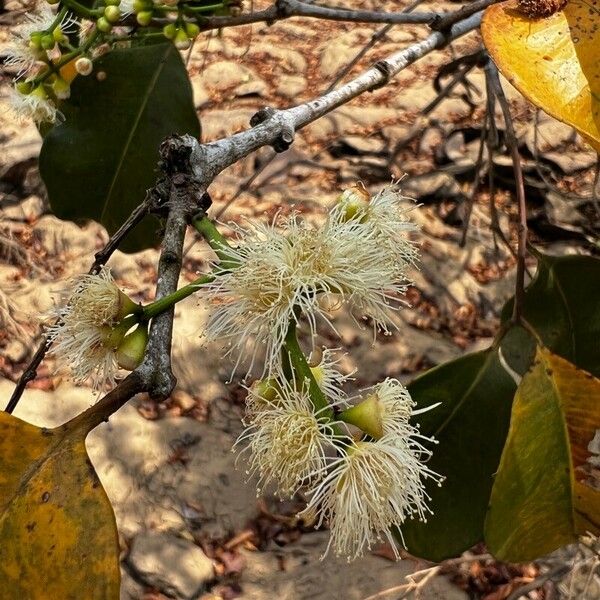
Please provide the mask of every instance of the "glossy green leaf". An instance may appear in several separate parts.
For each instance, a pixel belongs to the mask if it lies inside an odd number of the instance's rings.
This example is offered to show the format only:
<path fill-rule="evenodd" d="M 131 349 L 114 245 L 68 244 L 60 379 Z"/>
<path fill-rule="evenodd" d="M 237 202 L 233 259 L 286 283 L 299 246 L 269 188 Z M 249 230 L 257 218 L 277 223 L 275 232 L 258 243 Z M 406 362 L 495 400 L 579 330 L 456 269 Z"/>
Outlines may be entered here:
<path fill-rule="evenodd" d="M 539 264 L 536 276 L 526 290 L 523 315 L 538 334 L 546 347 L 581 368 L 600 377 L 600 260 L 587 256 L 576 256 L 554 257 L 538 254 Z M 507 361 L 518 373 L 524 373 L 532 362 L 534 347 L 533 338 L 521 330 L 520 334 L 503 341 L 502 350 Z M 505 322 L 512 313 L 513 303 L 511 299 L 504 308 L 502 317 Z M 523 354 L 531 357 L 523 359 Z"/>
<path fill-rule="evenodd" d="M 53 128 L 45 137 L 40 157 L 40 170 L 48 191 L 52 209 L 60 218 L 73 220 L 92 219 L 101 222 L 110 233 L 114 232 L 144 198 L 146 189 L 155 184 L 159 145 L 169 135 L 175 133 L 199 136 L 200 128 L 194 108 L 191 85 L 179 53 L 170 42 L 115 50 L 95 61 L 94 73 L 87 77 L 78 77 L 73 81 L 71 99 L 60 106 L 66 121 Z M 149 218 L 133 231 L 122 248 L 131 252 L 156 243 L 156 222 Z"/>
<path fill-rule="evenodd" d="M 532 369 L 523 377 L 515 397 L 508 438 L 494 483 L 484 536 L 489 549 L 498 559 L 515 562 L 530 561 L 576 540 L 578 535 L 589 531 L 597 534 L 600 530 L 600 478 L 598 474 L 598 437 L 600 433 L 600 381 L 561 358 L 543 349 L 539 349 Z"/>
<path fill-rule="evenodd" d="M 434 514 L 428 517 L 428 522 L 410 521 L 402 525 L 402 532 L 408 551 L 418 556 L 436 561 L 457 555 L 483 539 L 483 527 L 493 481 L 493 475 L 497 469 L 508 430 L 512 400 L 517 386 L 502 366 L 496 350 L 490 350 L 468 355 L 435 368 L 414 380 L 408 388 L 419 409 L 440 402 L 440 406 L 418 416 L 423 434 L 434 437 L 440 442 L 433 447 L 433 455 L 427 466 L 447 478 L 442 486 L 430 485 L 427 490 L 431 497 L 430 505 Z"/>

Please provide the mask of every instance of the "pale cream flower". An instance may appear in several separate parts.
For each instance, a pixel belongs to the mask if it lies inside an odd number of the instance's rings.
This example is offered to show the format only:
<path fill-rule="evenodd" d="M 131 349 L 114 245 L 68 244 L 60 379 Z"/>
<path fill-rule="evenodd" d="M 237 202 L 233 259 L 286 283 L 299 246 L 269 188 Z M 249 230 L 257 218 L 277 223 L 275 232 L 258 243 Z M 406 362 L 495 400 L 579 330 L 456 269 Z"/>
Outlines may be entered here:
<path fill-rule="evenodd" d="M 41 86 L 27 94 L 22 94 L 14 88 L 10 90 L 9 103 L 19 122 L 32 120 L 36 123 L 48 122 L 54 123 L 60 114 L 55 104 L 47 95 Z"/>
<path fill-rule="evenodd" d="M 239 264 L 236 268 L 224 269 L 207 288 L 215 307 L 207 328 L 209 337 L 226 341 L 241 355 L 251 356 L 251 370 L 260 347 L 265 349 L 265 371 L 271 372 L 279 363 L 279 355 L 291 320 L 305 319 L 314 337 L 318 317 L 331 325 L 325 305 L 321 300 L 328 295 L 335 295 L 341 304 L 346 304 L 353 310 L 372 319 L 374 327 L 388 331 L 392 312 L 402 304 L 401 296 L 409 283 L 403 271 L 405 263 L 391 260 L 377 233 L 355 220 L 343 222 L 331 217 L 323 227 L 317 228 L 300 221 L 296 214 L 286 219 L 280 219 L 270 226 L 257 224 L 245 229 L 239 228 L 240 248 L 225 250 L 227 264 Z"/>
<path fill-rule="evenodd" d="M 52 311 L 51 316 L 58 321 L 46 329 L 47 340 L 53 344 L 49 353 L 55 356 L 60 366 L 69 368 L 76 383 L 82 383 L 90 377 L 95 390 L 107 383 L 113 384 L 118 369 L 116 351 L 126 331 L 116 331 L 113 327 L 118 324 L 125 315 L 133 311 L 136 306 L 117 288 L 108 268 L 103 268 L 98 275 L 83 275 L 73 279 L 65 294 L 67 300 L 64 305 Z"/>
<path fill-rule="evenodd" d="M 278 384 L 278 391 L 269 402 L 262 394 L 258 399 L 253 389 L 249 390 L 247 417 L 245 423 L 247 427 L 237 440 L 236 445 L 247 445 L 244 451 L 250 452 L 248 474 L 255 474 L 259 475 L 258 492 L 262 486 L 275 482 L 277 489 L 277 494 L 282 497 L 291 497 L 303 485 L 310 483 L 316 474 L 321 474 L 326 466 L 336 437 L 333 427 L 320 413 L 315 411 L 305 385 L 303 390 L 298 390 L 292 382 Z"/>
<path fill-rule="evenodd" d="M 423 482 L 428 478 L 440 483 L 441 477 L 427 468 L 423 461 L 430 453 L 409 437 L 402 438 L 392 433 L 376 441 L 360 441 L 349 447 L 330 465 L 322 479 L 310 489 L 311 499 L 306 509 L 300 515 L 318 515 L 317 526 L 328 520 L 331 534 L 325 555 L 331 550 L 336 556 L 344 556 L 349 560 L 359 557 L 375 543 L 388 539 L 397 559 L 399 555 L 391 528 L 400 527 L 407 518 L 417 517 L 423 521 L 429 510 L 426 503 L 429 499 Z"/>

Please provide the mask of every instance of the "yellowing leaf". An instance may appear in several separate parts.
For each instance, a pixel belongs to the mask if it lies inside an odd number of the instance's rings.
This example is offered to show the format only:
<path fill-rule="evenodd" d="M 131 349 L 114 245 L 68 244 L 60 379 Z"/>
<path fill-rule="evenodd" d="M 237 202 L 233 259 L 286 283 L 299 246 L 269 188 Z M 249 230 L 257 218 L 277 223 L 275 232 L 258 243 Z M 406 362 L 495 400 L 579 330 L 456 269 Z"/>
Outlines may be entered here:
<path fill-rule="evenodd" d="M 5 413 L 0 413 L 0 593 L 5 598 L 80 600 L 107 600 L 118 599 L 120 580 L 117 531 L 112 508 L 87 455 L 84 443 L 86 426 L 71 426 L 76 422 L 51 430 L 41 429 Z"/>
<path fill-rule="evenodd" d="M 481 30 L 486 47 L 500 71 L 529 100 L 557 119 L 572 126 L 583 135 L 596 151 L 600 152 L 600 0 L 570 0 L 563 10 L 547 18 L 533 19 L 518 11 L 516 0 L 490 6 L 484 14 Z"/>
<path fill-rule="evenodd" d="M 544 349 L 538 349 L 533 368 L 524 376 L 515 396 L 508 437 L 493 487 L 485 529 L 485 539 L 490 550 L 498 559 L 516 562 L 529 561 L 576 540 L 577 536 L 588 531 L 600 533 L 600 465 L 598 454 L 600 447 L 600 380 Z"/>

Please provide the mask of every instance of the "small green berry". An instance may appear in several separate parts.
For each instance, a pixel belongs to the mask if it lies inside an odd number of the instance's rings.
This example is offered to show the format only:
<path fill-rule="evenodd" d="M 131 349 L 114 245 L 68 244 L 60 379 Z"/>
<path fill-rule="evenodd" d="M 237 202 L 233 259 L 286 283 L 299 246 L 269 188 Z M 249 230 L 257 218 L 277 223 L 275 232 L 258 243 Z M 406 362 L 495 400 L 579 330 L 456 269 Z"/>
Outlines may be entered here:
<path fill-rule="evenodd" d="M 148 0 L 134 0 L 133 5 L 133 9 L 135 13 L 146 11 L 151 8 L 153 7 L 152 3 L 147 1 Z"/>
<path fill-rule="evenodd" d="M 41 32 L 34 32 L 30 34 L 30 42 L 29 44 L 32 49 L 40 50 L 42 47 L 41 42 L 43 35 Z"/>
<path fill-rule="evenodd" d="M 104 17 L 100 17 L 97 21 L 96 23 L 98 30 L 104 33 L 108 33 L 110 32 L 112 28 L 112 24 Z"/>
<path fill-rule="evenodd" d="M 151 23 L 153 15 L 153 11 L 143 11 L 137 13 L 136 19 L 139 25 L 143 26 L 147 26 Z"/>
<path fill-rule="evenodd" d="M 181 50 L 185 50 L 189 48 L 191 44 L 191 42 L 187 34 L 183 29 L 179 29 L 175 37 L 174 42 L 176 47 Z"/>
<path fill-rule="evenodd" d="M 176 37 L 177 30 L 176 26 L 172 23 L 169 24 L 164 26 L 163 29 L 163 33 L 166 38 L 172 40 Z"/>
<path fill-rule="evenodd" d="M 114 23 L 118 22 L 121 17 L 121 12 L 118 6 L 110 5 L 105 8 L 104 12 L 104 16 L 109 23 Z"/>
<path fill-rule="evenodd" d="M 193 23 L 186 23 L 185 28 L 187 35 L 190 39 L 193 39 L 197 37 L 200 31 L 199 27 L 197 24 Z"/>

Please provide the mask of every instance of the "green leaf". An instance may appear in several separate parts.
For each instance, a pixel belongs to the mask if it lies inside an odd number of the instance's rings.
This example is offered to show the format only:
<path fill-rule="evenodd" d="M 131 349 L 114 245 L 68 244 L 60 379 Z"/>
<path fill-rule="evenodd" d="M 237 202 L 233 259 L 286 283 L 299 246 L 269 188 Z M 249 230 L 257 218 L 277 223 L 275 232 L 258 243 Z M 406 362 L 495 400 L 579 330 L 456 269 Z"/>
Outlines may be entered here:
<path fill-rule="evenodd" d="M 483 526 L 493 481 L 493 475 L 497 469 L 509 426 L 511 405 L 516 386 L 501 364 L 496 350 L 490 350 L 468 355 L 435 368 L 414 380 L 408 388 L 419 409 L 441 401 L 441 405 L 419 416 L 422 434 L 436 437 L 439 443 L 433 447 L 433 455 L 427 466 L 447 478 L 441 486 L 430 485 L 427 490 L 431 497 L 430 506 L 433 512 L 426 523 L 411 520 L 402 526 L 402 533 L 408 550 L 415 555 L 435 561 L 458 555 L 483 539 Z"/>
<path fill-rule="evenodd" d="M 194 107 L 190 82 L 179 53 L 170 42 L 153 45 L 114 50 L 95 61 L 94 73 L 87 77 L 78 77 L 73 81 L 71 99 L 61 105 L 66 121 L 53 128 L 45 137 L 40 156 L 40 171 L 47 188 L 52 209 L 58 217 L 72 220 L 93 219 L 102 223 L 110 233 L 114 232 L 144 198 L 146 190 L 154 184 L 160 143 L 171 133 L 200 135 L 200 126 Z M 134 251 L 156 243 L 156 221 L 148 218 L 131 233 L 122 249 Z M 106 74 L 99 80 L 99 73 Z"/>
<path fill-rule="evenodd" d="M 586 256 L 553 257 L 539 254 L 539 265 L 535 278 L 526 290 L 523 314 L 525 318 L 538 334 L 546 347 L 581 368 L 600 377 L 600 260 Z M 507 362 L 519 373 L 524 373 L 531 363 L 535 346 L 530 336 L 521 330 L 520 336 L 502 342 L 502 349 Z M 513 300 L 505 305 L 502 316 L 504 322 L 512 315 Z M 518 360 L 526 348 L 530 349 L 531 360 Z"/>
<path fill-rule="evenodd" d="M 597 534 L 600 530 L 600 480 L 597 469 L 598 454 L 590 451 L 589 446 L 600 430 L 600 381 L 561 358 L 544 349 L 538 349 L 533 368 L 522 379 L 515 397 L 508 438 L 493 487 L 490 508 L 485 527 L 485 538 L 489 549 L 499 559 L 514 562 L 529 561 L 576 540 L 578 535 L 590 531 Z"/>

